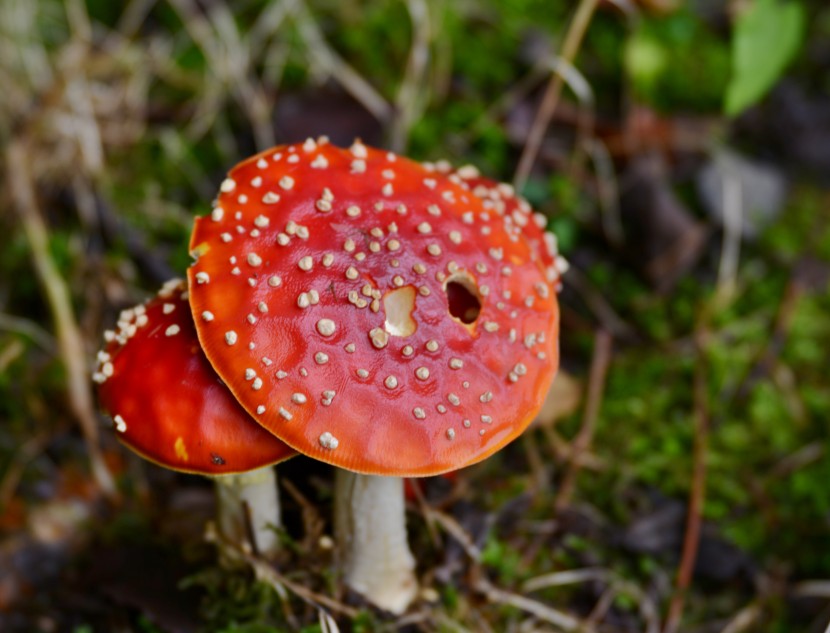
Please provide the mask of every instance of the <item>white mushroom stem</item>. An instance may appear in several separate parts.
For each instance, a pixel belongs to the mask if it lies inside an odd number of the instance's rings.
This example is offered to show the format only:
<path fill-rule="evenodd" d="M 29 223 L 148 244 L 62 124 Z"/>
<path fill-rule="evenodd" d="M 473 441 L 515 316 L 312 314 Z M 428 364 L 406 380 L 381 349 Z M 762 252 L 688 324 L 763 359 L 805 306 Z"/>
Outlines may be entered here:
<path fill-rule="evenodd" d="M 273 557 L 279 548 L 279 538 L 276 528 L 281 527 L 279 496 L 276 477 L 276 470 L 272 465 L 244 473 L 215 476 L 217 500 L 217 522 L 220 533 L 233 543 L 248 543 L 253 536 L 255 550 L 265 557 Z"/>
<path fill-rule="evenodd" d="M 339 549 L 344 580 L 348 586 L 378 607 L 394 614 L 402 614 L 415 597 L 418 587 L 414 572 L 415 560 L 408 546 L 405 518 L 403 478 L 358 474 L 337 468 L 335 486 L 335 534 Z"/>

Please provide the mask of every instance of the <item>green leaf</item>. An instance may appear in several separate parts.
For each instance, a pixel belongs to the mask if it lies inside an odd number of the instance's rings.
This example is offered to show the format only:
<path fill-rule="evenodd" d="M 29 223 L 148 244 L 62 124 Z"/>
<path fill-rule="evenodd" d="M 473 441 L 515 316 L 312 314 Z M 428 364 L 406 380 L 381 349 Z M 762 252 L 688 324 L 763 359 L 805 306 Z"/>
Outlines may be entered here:
<path fill-rule="evenodd" d="M 804 38 L 805 16 L 803 6 L 792 0 L 785 2 L 777 0 L 755 0 L 753 6 L 739 18 L 736 24 L 732 44 L 732 77 L 726 91 L 725 112 L 731 116 L 736 116 L 758 101 L 773 87 L 797 52 Z"/>

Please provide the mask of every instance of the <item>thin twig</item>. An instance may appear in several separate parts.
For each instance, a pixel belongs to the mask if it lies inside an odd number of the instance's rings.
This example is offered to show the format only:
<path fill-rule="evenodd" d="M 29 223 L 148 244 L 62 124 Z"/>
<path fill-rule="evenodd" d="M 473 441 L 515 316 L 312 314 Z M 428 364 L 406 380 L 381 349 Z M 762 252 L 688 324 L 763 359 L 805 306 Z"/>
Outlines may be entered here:
<path fill-rule="evenodd" d="M 493 586 L 486 578 L 482 577 L 476 584 L 476 590 L 485 595 L 489 601 L 500 604 L 509 605 L 531 614 L 540 619 L 566 631 L 580 630 L 587 633 L 595 628 L 568 614 L 553 608 L 548 605 L 521 595 L 506 591 Z"/>
<path fill-rule="evenodd" d="M 677 574 L 674 594 L 671 599 L 662 633 L 675 633 L 681 623 L 686 594 L 690 585 L 698 552 L 706 485 L 706 460 L 710 411 L 705 367 L 706 333 L 708 309 L 701 318 L 695 337 L 697 360 L 695 365 L 693 381 L 694 419 L 693 470 L 681 558 Z"/>
<path fill-rule="evenodd" d="M 429 520 L 438 523 L 464 550 L 470 559 L 477 563 L 480 562 L 481 554 L 481 550 L 475 543 L 473 538 L 452 516 L 431 508 L 426 507 L 426 515 Z"/>
<path fill-rule="evenodd" d="M 514 184 L 517 190 L 521 191 L 526 182 L 539 151 L 544 134 L 556 108 L 564 83 L 561 74 L 554 72 L 548 84 L 539 109 L 529 132 L 514 178 Z M 565 36 L 560 57 L 565 62 L 572 64 L 599 0 L 581 0 L 573 19 Z"/>
<path fill-rule="evenodd" d="M 91 384 L 86 365 L 86 355 L 82 336 L 74 316 L 68 288 L 49 252 L 48 233 L 39 209 L 28 161 L 29 154 L 24 143 L 18 138 L 9 143 L 6 155 L 8 185 L 12 200 L 23 227 L 31 252 L 32 261 L 52 313 L 61 358 L 66 369 L 66 385 L 70 408 L 78 421 L 86 441 L 92 472 L 101 491 L 113 499 L 117 495 L 113 479 L 103 459 L 99 444 L 98 428 L 91 391 Z"/>
<path fill-rule="evenodd" d="M 587 451 L 582 453 L 578 456 L 573 456 L 573 446 L 558 434 L 555 429 L 547 425 L 541 425 L 540 427 L 547 443 L 554 458 L 558 461 L 564 462 L 575 459 L 581 468 L 592 470 L 597 472 L 601 472 L 607 469 L 607 464 L 597 455 Z"/>
<path fill-rule="evenodd" d="M 586 402 L 581 427 L 573 442 L 569 462 L 554 503 L 555 509 L 560 510 L 568 506 L 574 491 L 577 476 L 581 466 L 579 456 L 590 449 L 596 427 L 596 423 L 604 391 L 606 377 L 612 354 L 612 336 L 604 330 L 598 330 L 595 336 L 594 348 L 586 397 Z"/>
<path fill-rule="evenodd" d="M 437 531 L 435 525 L 435 520 L 430 513 L 431 507 L 424 495 L 420 479 L 415 478 L 409 480 L 407 483 L 409 490 L 415 498 L 418 508 L 424 518 L 430 540 L 434 547 L 440 548 L 440 544 Z"/>

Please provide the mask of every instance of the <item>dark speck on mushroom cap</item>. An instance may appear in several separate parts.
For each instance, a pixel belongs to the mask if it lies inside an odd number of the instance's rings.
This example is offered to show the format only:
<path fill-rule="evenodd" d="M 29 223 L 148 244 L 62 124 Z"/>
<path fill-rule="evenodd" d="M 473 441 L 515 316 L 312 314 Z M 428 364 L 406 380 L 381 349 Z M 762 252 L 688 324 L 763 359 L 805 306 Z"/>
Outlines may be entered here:
<path fill-rule="evenodd" d="M 202 347 L 213 366 L 247 411 L 263 426 L 303 454 L 357 472 L 403 476 L 431 475 L 469 465 L 500 449 L 526 429 L 542 402 L 558 365 L 558 313 L 550 264 L 553 258 L 542 259 L 535 244 L 542 230 L 525 231 L 531 210 L 490 203 L 457 174 L 356 143 L 346 150 L 321 140 L 270 149 L 237 165 L 222 184 L 212 214 L 197 220 L 190 246 L 196 260 L 189 272 L 190 303 Z"/>
<path fill-rule="evenodd" d="M 124 311 L 119 315 L 118 330 L 105 333 L 106 346 L 98 355 L 98 365 L 94 376 L 102 406 L 112 415 L 118 438 L 133 450 L 155 463 L 174 470 L 210 475 L 244 472 L 279 462 L 294 455 L 293 450 L 257 424 L 236 401 L 213 370 L 200 348 L 186 296 L 186 286 L 184 280 L 172 280 L 149 302 Z"/>

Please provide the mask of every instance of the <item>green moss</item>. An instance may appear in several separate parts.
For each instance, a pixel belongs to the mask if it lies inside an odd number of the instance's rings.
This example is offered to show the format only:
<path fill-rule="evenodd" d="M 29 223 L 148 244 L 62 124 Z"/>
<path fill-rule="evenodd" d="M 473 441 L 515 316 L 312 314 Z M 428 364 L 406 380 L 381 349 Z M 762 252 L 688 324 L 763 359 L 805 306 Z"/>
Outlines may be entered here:
<path fill-rule="evenodd" d="M 716 112 L 720 110 L 729 75 L 730 65 L 728 42 L 713 30 L 687 7 L 666 17 L 645 17 L 627 41 L 625 49 L 625 68 L 636 95 L 652 106 L 664 112 L 681 111 Z"/>

